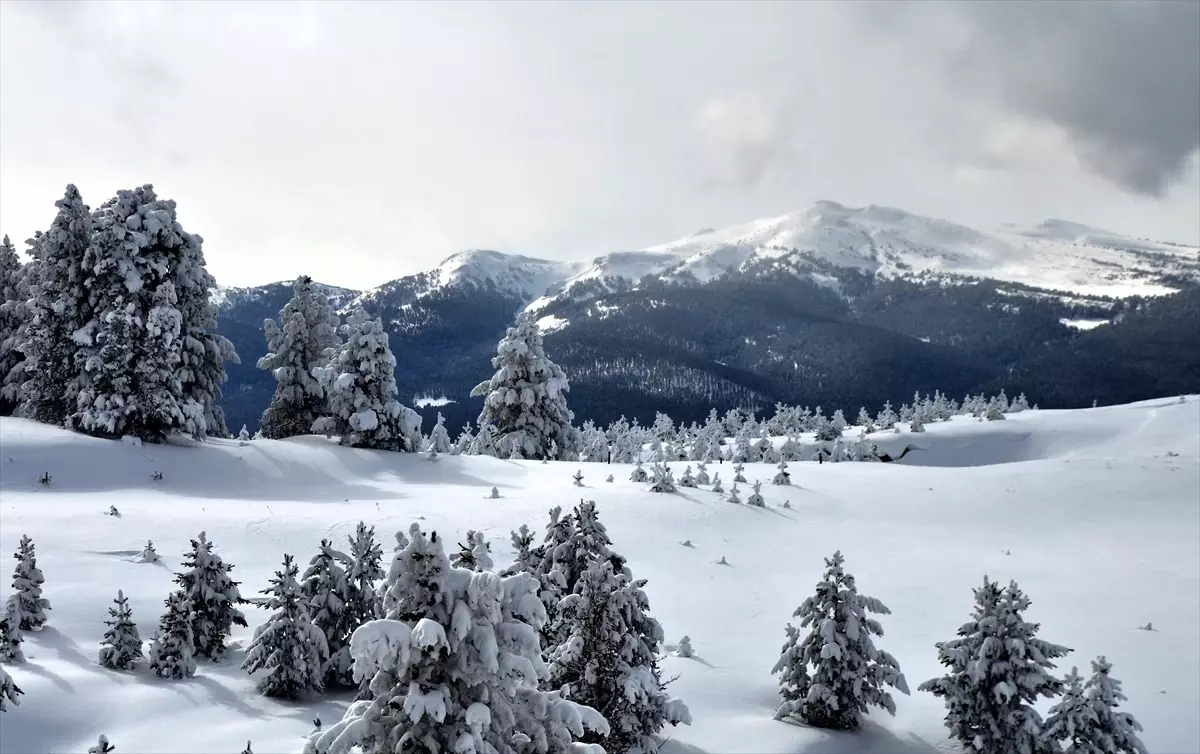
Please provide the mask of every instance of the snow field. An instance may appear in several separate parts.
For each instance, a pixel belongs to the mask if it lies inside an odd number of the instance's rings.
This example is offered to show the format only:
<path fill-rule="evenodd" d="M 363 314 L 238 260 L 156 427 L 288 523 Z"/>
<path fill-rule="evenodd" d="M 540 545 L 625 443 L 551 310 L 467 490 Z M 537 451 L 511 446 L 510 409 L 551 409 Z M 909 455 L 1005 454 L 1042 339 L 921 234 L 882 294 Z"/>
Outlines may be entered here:
<path fill-rule="evenodd" d="M 875 713 L 860 733 L 836 734 L 773 721 L 779 698 L 771 671 L 784 641 L 784 625 L 821 576 L 823 558 L 840 548 L 860 590 L 889 606 L 877 645 L 897 658 L 912 688 L 941 672 L 933 642 L 949 639 L 971 613 L 971 590 L 984 578 L 1015 579 L 1034 602 L 1026 617 L 1042 624 L 1040 637 L 1075 649 L 1057 668 L 1061 677 L 1075 664 L 1086 675 L 1095 656 L 1107 655 L 1154 752 L 1200 751 L 1200 547 L 1200 402 L 1168 399 L 1096 410 L 1023 412 L 1000 422 L 930 423 L 922 435 L 877 433 L 880 448 L 920 446 L 899 463 L 790 463 L 793 487 L 773 487 L 774 464 L 747 464 L 743 500 L 759 478 L 767 508 L 733 505 L 703 487 L 658 495 L 628 481 L 631 466 L 504 461 L 486 457 L 424 456 L 342 448 L 324 438 L 150 446 L 97 440 L 21 420 L 0 419 L 0 550 L 8 560 L 23 533 L 34 539 L 51 609 L 45 631 L 25 634 L 26 664 L 7 667 L 25 693 L 0 721 L 0 751 L 18 753 L 84 751 L 103 732 L 121 752 L 238 752 L 249 738 L 258 754 L 298 752 L 318 715 L 327 727 L 340 718 L 350 696 L 334 695 L 306 704 L 262 699 L 239 666 L 254 629 L 268 613 L 246 605 L 249 629 L 234 628 L 229 659 L 218 665 L 201 661 L 195 679 L 156 680 L 143 664 L 129 674 L 100 668 L 96 656 L 111 601 L 122 588 L 148 644 L 189 539 L 204 529 L 247 596 L 257 596 L 288 551 L 305 564 L 326 536 L 341 548 L 360 519 L 373 526 L 389 562 L 395 534 L 415 520 L 455 546 L 469 528 L 484 532 L 498 568 L 512 561 L 508 532 L 525 522 L 540 536 L 550 507 L 594 499 L 616 549 L 641 579 L 668 640 L 662 675 L 691 709 L 694 725 L 667 730 L 666 753 L 927 752 L 948 750 L 941 702 L 928 693 L 896 694 L 897 716 Z M 147 539 L 154 540 L 161 564 L 135 562 Z M 669 652 L 685 633 L 695 656 L 679 658 Z M 731 465 L 713 463 L 709 468 L 731 488 Z M 583 490 L 572 485 L 575 470 L 583 470 Z M 49 487 L 36 482 L 44 471 L 53 475 Z M 687 463 L 670 463 L 678 478 Z M 495 485 L 502 499 L 484 499 Z M 112 504 L 122 516 L 104 516 Z"/>

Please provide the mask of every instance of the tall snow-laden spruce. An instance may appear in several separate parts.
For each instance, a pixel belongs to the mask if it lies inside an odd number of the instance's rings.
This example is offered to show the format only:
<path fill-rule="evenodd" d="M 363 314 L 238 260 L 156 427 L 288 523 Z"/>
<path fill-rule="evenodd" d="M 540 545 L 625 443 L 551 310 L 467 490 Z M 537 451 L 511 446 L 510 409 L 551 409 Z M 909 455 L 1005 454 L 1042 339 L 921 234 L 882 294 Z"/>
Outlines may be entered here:
<path fill-rule="evenodd" d="M 658 622 L 647 614 L 650 605 L 643 589 L 645 581 L 633 581 L 626 570 L 615 571 L 611 562 L 595 559 L 580 577 L 573 592 L 558 604 L 559 618 L 570 628 L 564 642 L 550 652 L 550 688 L 561 689 L 565 698 L 597 709 L 610 724 L 607 735 L 597 732 L 586 735 L 583 741 L 603 745 L 605 752 L 653 754 L 658 751 L 657 734 L 668 724 L 691 723 L 690 712 L 682 702 L 666 695 L 657 664 L 664 632 Z"/>
<path fill-rule="evenodd" d="M 14 618 L 19 629 L 23 631 L 40 630 L 47 620 L 45 611 L 51 609 L 49 601 L 43 597 L 41 587 L 45 579 L 37 564 L 34 544 L 27 535 L 22 535 L 17 551 L 13 556 L 17 561 L 12 580 L 12 593 L 6 604 L 6 612 Z"/>
<path fill-rule="evenodd" d="M 324 634 L 328 658 L 323 668 L 323 682 L 326 687 L 353 686 L 352 663 L 349 652 L 349 637 L 358 624 L 352 611 L 353 591 L 342 564 L 350 561 L 349 556 L 333 550 L 330 540 L 322 540 L 319 553 L 314 557 L 300 579 L 302 596 L 311 616 L 311 622 Z"/>
<path fill-rule="evenodd" d="M 81 347 L 73 335 L 90 320 L 91 310 L 84 282 L 85 278 L 84 257 L 90 243 L 92 228 L 91 214 L 74 185 L 68 185 L 63 197 L 56 202 L 57 214 L 47 233 L 38 233 L 28 241 L 30 254 L 29 287 L 30 303 L 23 347 L 26 379 L 20 389 L 21 413 L 24 417 L 49 424 L 62 425 L 75 410 L 80 363 L 76 356 Z"/>
<path fill-rule="evenodd" d="M 397 554 L 389 579 L 388 616 L 356 629 L 351 644 L 356 676 L 369 679 L 374 699 L 353 702 L 341 721 L 311 735 L 305 751 L 310 754 L 393 754 L 397 752 L 479 754 L 571 754 L 588 729 L 607 734 L 606 722 L 595 710 L 564 699 L 557 693 L 540 691 L 536 683 L 547 676 L 536 632 L 545 616 L 536 594 L 536 582 L 526 573 L 503 578 L 492 572 L 473 572 L 451 567 L 436 532 L 427 536 L 414 523 L 407 546 Z"/>
<path fill-rule="evenodd" d="M 159 677 L 178 679 L 193 677 L 197 668 L 193 650 L 192 616 L 188 601 L 182 593 L 177 591 L 169 595 L 166 601 L 166 610 L 160 620 L 158 629 L 151 643 L 149 654 L 149 667 Z"/>
<path fill-rule="evenodd" d="M 313 432 L 339 436 L 341 445 L 397 451 L 419 451 L 421 444 L 421 416 L 398 401 L 395 377 L 396 361 L 389 347 L 388 336 L 379 318 L 371 319 L 359 308 L 351 313 L 342 329 L 346 339 L 330 366 L 314 368 L 314 373 L 328 398 L 328 415 L 317 419 L 312 428 Z"/>
<path fill-rule="evenodd" d="M 7 711 L 7 704 L 10 703 L 14 706 L 19 706 L 18 696 L 24 693 L 16 684 L 4 668 L 0 665 L 0 712 Z"/>
<path fill-rule="evenodd" d="M 219 555 L 213 552 L 213 545 L 207 539 L 204 531 L 191 541 L 191 550 L 184 555 L 183 565 L 186 570 L 176 574 L 174 580 L 180 587 L 180 592 L 190 614 L 194 655 L 215 660 L 223 659 L 226 649 L 224 641 L 229 635 L 233 625 L 247 627 L 245 617 L 234 605 L 244 602 L 238 589 L 238 582 L 233 581 L 229 574 L 233 567 L 224 563 Z"/>
<path fill-rule="evenodd" d="M 99 653 L 99 662 L 102 666 L 114 669 L 127 670 L 132 669 L 137 661 L 143 657 L 142 639 L 134 622 L 127 598 L 123 595 L 123 591 L 119 591 L 114 601 L 114 607 L 109 608 L 110 619 L 104 622 L 109 627 L 104 635 Z"/>
<path fill-rule="evenodd" d="M 1083 685 L 1075 667 L 1065 680 L 1066 689 L 1061 700 L 1050 708 L 1045 725 L 1045 737 L 1059 745 L 1065 754 L 1147 754 L 1147 750 L 1137 735 L 1143 728 L 1131 714 L 1117 711 L 1120 703 L 1127 700 L 1121 690 L 1120 682 L 1110 675 L 1111 664 L 1102 656 L 1092 662 L 1093 676 Z"/>
<path fill-rule="evenodd" d="M 837 552 L 825 560 L 826 570 L 814 593 L 793 614 L 801 619 L 799 628 L 788 625 L 785 646 L 772 672 L 780 674 L 780 693 L 784 700 L 776 714 L 777 720 L 795 715 L 812 726 L 842 730 L 858 729 L 862 715 L 872 707 L 880 707 L 895 715 L 895 705 L 887 686 L 908 694 L 908 686 L 895 658 L 875 646 L 871 636 L 883 636 L 882 626 L 867 613 L 888 614 L 889 610 L 878 600 L 858 593 L 853 575 L 844 571 L 844 557 Z M 803 628 L 810 629 L 807 635 L 800 635 Z"/>
<path fill-rule="evenodd" d="M 939 662 L 949 669 L 946 675 L 926 681 L 919 688 L 943 699 L 947 709 L 945 721 L 952 737 L 960 742 L 966 751 L 981 754 L 1041 754 L 1054 751 L 1054 744 L 1044 737 L 1042 719 L 1033 706 L 1041 697 L 1050 698 L 1061 692 L 1062 682 L 1049 673 L 1055 666 L 1050 660 L 1066 655 L 1071 649 L 1036 638 L 1038 624 L 1027 622 L 1021 614 L 1031 603 L 1014 582 L 1003 588 L 985 578 L 982 587 L 975 590 L 975 607 L 972 619 L 957 630 L 959 638 L 937 644 Z"/>
<path fill-rule="evenodd" d="M 156 442 L 177 431 L 199 438 L 208 434 L 227 435 L 223 417 L 215 402 L 225 376 L 223 360 L 236 357 L 229 341 L 208 331 L 217 324 L 208 289 L 216 284 L 205 269 L 200 237 L 185 232 L 176 219 L 176 206 L 173 200 L 159 200 L 149 185 L 133 190 L 123 190 L 93 214 L 93 235 L 82 259 L 90 319 L 72 336 L 82 345 L 76 356 L 81 385 L 70 421 L 73 427 L 101 436 L 133 435 Z"/>
<path fill-rule="evenodd" d="M 552 457 L 552 447 L 557 446 L 557 459 L 572 460 L 579 454 L 578 431 L 572 426 L 573 414 L 568 408 L 566 396 L 569 386 L 565 373 L 547 357 L 538 325 L 530 315 L 523 314 L 500 342 L 492 362 L 497 371 L 490 379 L 476 386 L 470 394 L 484 397 L 484 406 L 477 421 L 481 431 L 476 438 L 472 452 L 493 455 L 504 458 L 515 457 L 538 460 Z M 489 437 L 482 430 L 485 426 L 491 429 Z M 485 442 L 491 445 L 486 449 L 479 446 Z"/>
<path fill-rule="evenodd" d="M 257 689 L 265 696 L 295 700 L 323 692 L 323 682 L 329 658 L 329 652 L 324 633 L 312 622 L 304 594 L 297 580 L 298 570 L 291 555 L 284 555 L 283 566 L 270 581 L 270 587 L 262 592 L 268 596 L 265 606 L 275 611 L 256 631 L 241 668 L 250 673 L 265 670 L 266 674 L 257 681 Z"/>
<path fill-rule="evenodd" d="M 325 390 L 312 370 L 328 366 L 342 342 L 338 334 L 338 318 L 327 298 L 314 284 L 309 276 L 301 276 L 293 282 L 293 296 L 279 313 L 279 322 L 268 318 L 263 324 L 268 353 L 259 359 L 257 368 L 271 371 L 276 381 L 275 392 L 260 421 L 263 436 L 273 440 L 311 433 L 315 420 L 327 414 L 327 402 Z"/>
<path fill-rule="evenodd" d="M 25 346 L 28 315 L 27 306 L 29 295 L 28 281 L 30 266 L 23 266 L 8 236 L 4 235 L 0 244 L 0 415 L 11 415 L 20 403 L 21 386 L 25 380 Z"/>

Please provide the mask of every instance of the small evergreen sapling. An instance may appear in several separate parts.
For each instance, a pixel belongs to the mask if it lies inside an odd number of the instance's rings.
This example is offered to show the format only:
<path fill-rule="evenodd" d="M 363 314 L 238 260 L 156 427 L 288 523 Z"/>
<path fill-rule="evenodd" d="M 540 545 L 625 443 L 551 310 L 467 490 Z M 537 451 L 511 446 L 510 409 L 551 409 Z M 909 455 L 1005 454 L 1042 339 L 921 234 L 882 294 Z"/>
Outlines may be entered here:
<path fill-rule="evenodd" d="M 244 749 L 240 754 L 253 754 L 251 746 L 251 742 L 252 741 L 248 740 Z"/>
<path fill-rule="evenodd" d="M 736 480 L 728 494 L 727 501 L 736 504 L 741 504 L 742 501 L 739 495 L 739 491 Z"/>
<path fill-rule="evenodd" d="M 747 499 L 746 504 L 757 507 L 765 507 L 765 501 L 761 494 L 762 482 L 757 480 L 752 486 L 753 492 Z"/>
<path fill-rule="evenodd" d="M 6 609 L 0 616 L 0 662 L 16 664 L 23 663 L 25 659 L 21 647 L 23 637 L 19 624 L 19 617 Z"/>
<path fill-rule="evenodd" d="M 605 478 L 606 483 L 612 483 L 614 482 L 614 478 L 612 474 L 610 474 Z"/>
<path fill-rule="evenodd" d="M 1045 736 L 1059 745 L 1065 754 L 1147 754 L 1147 750 L 1137 734 L 1143 728 L 1130 713 L 1116 711 L 1122 701 L 1126 701 L 1119 681 L 1110 675 L 1111 664 L 1102 656 L 1092 662 L 1093 676 L 1083 685 L 1076 668 L 1066 678 L 1066 689 L 1061 700 L 1050 708 L 1045 725 Z"/>
<path fill-rule="evenodd" d="M 698 486 L 696 481 L 691 472 L 691 467 L 689 464 L 685 469 L 678 482 L 679 486 L 690 488 L 695 488 Z"/>
<path fill-rule="evenodd" d="M 324 670 L 329 659 L 329 652 L 324 633 L 313 624 L 297 578 L 298 570 L 291 555 L 285 555 L 282 568 L 278 570 L 264 594 L 268 595 L 266 606 L 275 611 L 267 621 L 256 629 L 253 641 L 241 667 L 248 672 L 267 671 L 258 681 L 257 688 L 265 696 L 294 700 L 323 691 Z"/>
<path fill-rule="evenodd" d="M 744 483 L 747 481 L 743 474 L 744 466 L 742 462 L 738 462 L 734 467 L 734 474 L 733 481 L 736 483 L 740 482 Z"/>
<path fill-rule="evenodd" d="M 234 625 L 247 627 L 245 616 L 234 606 L 244 602 L 238 589 L 238 582 L 233 581 L 229 574 L 233 566 L 224 563 L 219 555 L 213 552 L 213 544 L 206 539 L 205 531 L 191 541 L 192 550 L 184 555 L 184 571 L 176 574 L 174 579 L 187 603 L 192 622 L 193 651 L 195 656 L 218 660 L 224 657 L 226 640 Z"/>
<path fill-rule="evenodd" d="M 660 463 L 655 463 L 652 469 L 653 474 L 652 478 L 652 482 L 649 490 L 653 492 L 666 493 L 672 493 L 676 491 L 676 487 L 672 473 L 668 467 Z"/>
<path fill-rule="evenodd" d="M 148 540 L 145 547 L 138 557 L 139 561 L 146 563 L 158 562 L 160 559 L 155 549 L 152 541 Z"/>
<path fill-rule="evenodd" d="M 14 571 L 12 585 L 13 593 L 8 600 L 6 609 L 17 621 L 21 631 L 40 630 L 47 620 L 45 612 L 51 609 L 49 601 L 43 597 L 41 587 L 44 582 L 44 577 L 37 565 L 34 544 L 27 535 L 22 535 L 17 552 L 13 556 L 19 563 Z"/>
<path fill-rule="evenodd" d="M 788 465 L 786 461 L 781 461 L 778 465 L 779 470 L 772 480 L 772 484 L 780 486 L 791 486 L 790 474 L 787 472 Z"/>
<path fill-rule="evenodd" d="M 24 693 L 16 684 L 4 668 L 0 665 L 0 712 L 7 711 L 7 704 L 10 703 L 14 706 L 19 706 L 20 702 L 16 697 Z"/>
<path fill-rule="evenodd" d="M 706 464 L 704 461 L 700 461 L 697 465 L 697 473 L 695 479 L 696 485 L 707 485 L 711 483 L 707 472 Z"/>
<path fill-rule="evenodd" d="M 720 477 L 719 472 L 715 472 L 712 481 L 712 492 L 717 493 L 723 493 L 724 491 Z"/>
<path fill-rule="evenodd" d="M 239 433 L 238 438 L 241 443 L 245 443 L 250 441 L 251 439 L 247 426 L 243 424 Z"/>
<path fill-rule="evenodd" d="M 645 483 L 649 478 L 647 473 L 643 467 L 640 459 L 638 459 L 635 466 L 630 476 L 630 481 L 636 483 Z"/>
<path fill-rule="evenodd" d="M 572 477 L 573 479 L 574 486 L 580 487 L 584 487 L 583 480 L 583 475 L 581 470 L 577 470 L 574 476 Z"/>
<path fill-rule="evenodd" d="M 1066 655 L 1070 649 L 1037 638 L 1038 624 L 1026 622 L 1021 614 L 1031 603 L 1014 582 L 1004 589 L 985 578 L 982 587 L 975 590 L 975 608 L 971 620 L 958 629 L 958 638 L 937 644 L 939 660 L 948 670 L 946 675 L 926 681 L 919 688 L 943 699 L 947 709 L 945 723 L 951 734 L 969 752 L 984 754 L 1039 754 L 1052 748 L 1043 736 L 1041 718 L 1033 706 L 1042 697 L 1051 698 L 1060 692 L 1063 683 L 1048 672 L 1055 666 L 1050 660 Z"/>
<path fill-rule="evenodd" d="M 318 554 L 313 557 L 300 579 L 302 597 L 311 615 L 312 622 L 324 635 L 328 651 L 328 659 L 323 668 L 324 685 L 353 687 L 352 662 L 349 652 L 349 640 L 351 632 L 360 625 L 352 611 L 355 596 L 342 564 L 350 560 L 345 554 L 334 551 L 330 540 L 322 540 Z"/>
<path fill-rule="evenodd" d="M 428 439 L 428 445 L 430 450 L 437 454 L 450 454 L 454 448 L 444 424 L 444 419 L 440 411 L 437 415 L 437 419 Z"/>
<path fill-rule="evenodd" d="M 681 639 L 675 650 L 675 655 L 682 658 L 689 658 L 693 657 L 693 650 L 689 637 L 685 634 Z"/>
<path fill-rule="evenodd" d="M 908 686 L 896 660 L 889 654 L 875 647 L 871 637 L 883 635 L 882 626 L 867 613 L 888 614 L 889 610 L 877 599 L 858 594 L 853 576 L 843 570 L 844 559 L 839 551 L 825 561 L 826 570 L 813 595 L 795 611 L 794 616 L 801 618 L 799 628 L 787 625 L 787 640 L 773 672 L 780 675 L 780 693 L 784 700 L 776 714 L 776 720 L 795 715 L 813 726 L 841 730 L 858 729 L 862 715 L 871 707 L 881 707 L 894 715 L 895 705 L 886 685 L 908 694 Z M 802 628 L 810 628 L 808 635 L 799 633 Z"/>
<path fill-rule="evenodd" d="M 501 497 L 497 487 L 493 486 L 488 496 L 488 499 L 498 499 Z"/>
<path fill-rule="evenodd" d="M 99 653 L 99 663 L 104 667 L 121 670 L 130 670 L 143 655 L 142 640 L 132 617 L 131 610 L 122 591 L 118 591 L 113 607 L 109 608 L 110 619 L 104 622 L 108 627 L 104 635 Z"/>
<path fill-rule="evenodd" d="M 381 616 L 382 608 L 380 597 L 376 589 L 376 583 L 385 576 L 381 563 L 383 555 L 382 549 L 375 539 L 375 527 L 368 527 L 361 520 L 357 525 L 355 534 L 348 538 L 350 546 L 350 558 L 351 562 L 347 576 L 350 588 L 350 598 L 348 608 L 351 618 L 351 624 L 356 627 Z M 399 538 L 402 534 L 398 532 L 398 549 L 402 549 L 408 542 L 400 543 Z"/>
<path fill-rule="evenodd" d="M 149 667 L 159 677 L 176 679 L 189 678 L 195 674 L 196 666 L 193 650 L 192 616 L 189 603 L 182 592 L 173 592 L 166 601 L 167 609 L 161 618 L 158 630 L 151 643 L 149 651 Z"/>
<path fill-rule="evenodd" d="M 101 734 L 98 739 L 98 743 L 88 749 L 87 754 L 108 754 L 117 748 L 111 744 L 105 735 Z"/>
<path fill-rule="evenodd" d="M 459 544 L 460 551 L 451 556 L 451 564 L 458 568 L 474 571 L 491 571 L 494 567 L 490 554 L 490 545 L 486 540 L 483 533 L 475 530 L 468 530 L 466 537 L 466 542 Z"/>

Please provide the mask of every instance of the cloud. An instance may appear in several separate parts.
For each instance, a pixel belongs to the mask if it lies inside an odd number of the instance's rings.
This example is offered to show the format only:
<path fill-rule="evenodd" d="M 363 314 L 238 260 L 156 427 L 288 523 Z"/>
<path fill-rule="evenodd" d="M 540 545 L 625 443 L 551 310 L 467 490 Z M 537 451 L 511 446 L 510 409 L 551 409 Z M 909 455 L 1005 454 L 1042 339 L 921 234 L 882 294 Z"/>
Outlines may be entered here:
<path fill-rule="evenodd" d="M 978 2 L 949 4 L 911 3 L 898 12 L 891 8 L 878 22 L 900 21 L 924 32 L 925 41 L 936 48 L 935 36 L 953 41 L 942 46 L 940 59 L 964 100 L 988 102 L 1014 115 L 1047 123 L 1060 129 L 1075 155 L 1091 170 L 1128 191 L 1149 196 L 1161 196 L 1187 173 L 1192 156 L 1200 147 L 1200 3 L 1182 0 L 1162 2 L 1115 0 L 1104 2 Z"/>
<path fill-rule="evenodd" d="M 696 119 L 704 156 L 707 159 L 712 181 L 741 188 L 758 185 L 777 163 L 788 154 L 787 128 L 779 108 L 769 106 L 761 95 L 744 92 L 732 95 L 713 97 L 700 108 Z"/>

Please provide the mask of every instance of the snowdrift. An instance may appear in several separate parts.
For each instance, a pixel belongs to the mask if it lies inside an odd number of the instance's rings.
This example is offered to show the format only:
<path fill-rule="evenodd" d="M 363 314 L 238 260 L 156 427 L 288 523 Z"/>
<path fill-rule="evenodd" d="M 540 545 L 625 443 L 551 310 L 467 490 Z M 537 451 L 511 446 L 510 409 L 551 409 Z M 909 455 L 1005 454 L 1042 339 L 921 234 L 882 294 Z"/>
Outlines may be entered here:
<path fill-rule="evenodd" d="M 1017 580 L 1034 601 L 1027 617 L 1042 624 L 1042 637 L 1074 648 L 1059 671 L 1108 655 L 1152 751 L 1200 751 L 1195 715 L 1200 696 L 1200 403 L 1193 397 L 1079 411 L 1036 411 L 982 424 L 966 419 L 930 425 L 923 434 L 881 432 L 872 437 L 884 452 L 920 445 L 896 463 L 790 464 L 793 487 L 772 487 L 773 465 L 746 465 L 747 482 L 764 481 L 765 509 L 733 504 L 704 488 L 659 495 L 629 481 L 630 466 L 502 461 L 483 457 L 426 457 L 340 448 L 324 438 L 151 446 L 94 439 L 16 419 L 0 419 L 0 552 L 11 554 L 23 533 L 34 539 L 51 609 L 46 630 L 26 635 L 26 663 L 8 667 L 25 696 L 0 719 L 0 752 L 84 751 L 103 732 L 122 753 L 240 751 L 248 738 L 260 754 L 299 752 L 316 716 L 327 725 L 340 718 L 347 695 L 292 705 L 261 698 L 239 666 L 254 628 L 267 612 L 248 607 L 249 629 L 235 629 L 230 657 L 185 681 L 155 680 L 143 665 L 128 674 L 102 669 L 96 659 L 110 600 L 123 588 L 144 639 L 151 637 L 189 538 L 205 530 L 249 597 L 264 588 L 286 551 L 305 564 L 325 536 L 342 545 L 360 518 L 372 526 L 389 556 L 395 532 L 415 521 L 455 542 L 470 528 L 485 532 L 498 566 L 512 560 L 508 531 L 525 522 L 540 532 L 549 507 L 594 499 L 617 549 L 641 578 L 670 646 L 688 634 L 695 657 L 664 657 L 664 677 L 679 676 L 669 690 L 690 705 L 694 724 L 669 731 L 664 753 L 938 752 L 946 749 L 942 706 L 929 693 L 898 696 L 896 718 L 877 713 L 858 734 L 834 734 L 772 721 L 778 698 L 770 670 L 784 641 L 784 626 L 820 576 L 822 558 L 841 548 L 861 590 L 891 607 L 879 645 L 897 658 L 912 687 L 939 673 L 933 643 L 951 637 L 970 612 L 972 590 L 984 577 Z M 148 538 L 155 541 L 161 564 L 136 562 Z M 730 464 L 712 464 L 728 491 L 733 482 Z M 572 484 L 576 469 L 584 473 L 583 490 Z M 484 499 L 494 485 L 502 498 Z"/>

